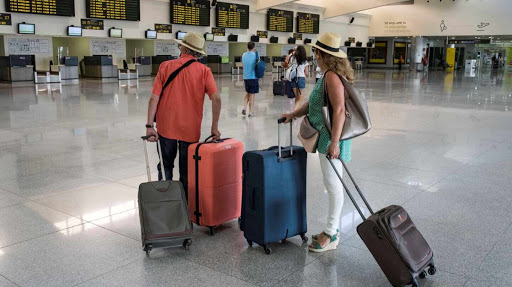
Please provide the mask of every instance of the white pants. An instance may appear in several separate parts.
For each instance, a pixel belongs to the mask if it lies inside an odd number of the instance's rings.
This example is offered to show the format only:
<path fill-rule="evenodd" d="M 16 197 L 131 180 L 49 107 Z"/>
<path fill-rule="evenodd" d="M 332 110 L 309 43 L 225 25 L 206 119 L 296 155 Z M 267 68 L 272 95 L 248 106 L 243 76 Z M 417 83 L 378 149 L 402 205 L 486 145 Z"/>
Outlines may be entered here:
<path fill-rule="evenodd" d="M 340 220 L 341 212 L 343 206 L 344 200 L 344 189 L 342 184 L 333 168 L 326 157 L 326 155 L 318 152 L 319 156 L 320 164 L 323 176 L 323 181 L 329 197 L 329 207 L 327 221 L 327 225 L 324 232 L 330 235 L 335 235 L 340 224 Z M 343 173 L 343 167 L 341 161 L 338 159 L 333 159 L 332 161 L 341 176 Z"/>

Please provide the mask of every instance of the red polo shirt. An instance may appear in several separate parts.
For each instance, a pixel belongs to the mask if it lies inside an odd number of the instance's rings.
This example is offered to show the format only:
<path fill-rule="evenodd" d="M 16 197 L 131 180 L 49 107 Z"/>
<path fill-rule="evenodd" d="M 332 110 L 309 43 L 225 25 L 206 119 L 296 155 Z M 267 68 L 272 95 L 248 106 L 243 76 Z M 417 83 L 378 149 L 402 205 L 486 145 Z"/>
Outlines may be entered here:
<path fill-rule="evenodd" d="M 187 142 L 198 142 L 200 138 L 205 94 L 211 97 L 217 90 L 211 70 L 203 64 L 198 62 L 192 64 L 181 71 L 169 85 L 160 99 L 157 112 L 157 125 L 158 133 L 166 138 L 179 140 Z M 178 59 L 165 62 L 161 64 L 152 89 L 154 95 L 160 96 L 162 88 L 170 74 L 188 61 L 194 58 L 191 55 L 185 54 Z"/>

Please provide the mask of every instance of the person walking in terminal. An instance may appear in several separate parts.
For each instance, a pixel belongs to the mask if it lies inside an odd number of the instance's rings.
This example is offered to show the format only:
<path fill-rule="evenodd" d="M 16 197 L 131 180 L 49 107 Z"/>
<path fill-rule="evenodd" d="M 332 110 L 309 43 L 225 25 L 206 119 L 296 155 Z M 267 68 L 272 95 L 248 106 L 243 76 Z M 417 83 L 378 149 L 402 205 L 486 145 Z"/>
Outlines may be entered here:
<path fill-rule="evenodd" d="M 247 105 L 249 105 L 249 117 L 256 115 L 253 113 L 255 93 L 256 95 L 259 91 L 259 84 L 258 80 L 256 76 L 255 68 L 258 60 L 257 55 L 255 49 L 255 43 L 251 41 L 247 45 L 247 52 L 242 55 L 243 77 L 245 86 L 246 94 L 244 100 L 244 104 L 242 112 L 243 115 L 247 115 L 246 114 Z"/>
<path fill-rule="evenodd" d="M 313 241 L 309 246 L 309 250 L 313 252 L 322 252 L 335 249 L 339 242 L 339 229 L 341 210 L 344 202 L 343 187 L 334 170 L 327 159 L 326 155 L 333 159 L 339 157 L 346 162 L 351 161 L 351 140 L 339 141 L 345 121 L 345 89 L 339 77 L 344 77 L 350 82 L 354 82 L 354 73 L 346 54 L 340 49 L 341 43 L 341 36 L 333 33 L 325 33 L 320 35 L 317 42 L 311 46 L 319 67 L 324 72 L 324 76 L 317 82 L 307 102 L 291 113 L 283 115 L 288 123 L 294 118 L 308 115 L 311 124 L 319 131 L 318 150 L 324 185 L 328 192 L 329 200 L 327 223 L 323 232 L 312 236 Z M 324 86 L 328 95 L 332 108 L 332 134 L 330 135 L 323 121 L 322 114 Z M 333 161 L 340 174 L 343 169 L 340 161 Z"/>
<path fill-rule="evenodd" d="M 302 102 L 304 90 L 306 85 L 306 78 L 308 75 L 308 64 L 305 47 L 301 45 L 297 47 L 294 55 L 295 67 L 296 71 L 295 72 L 295 78 L 291 80 L 291 85 L 293 89 L 295 96 L 295 110 L 299 108 Z"/>
<path fill-rule="evenodd" d="M 177 40 L 181 54 L 179 59 L 168 61 L 161 64 L 152 89 L 152 94 L 149 102 L 146 135 L 151 136 L 150 141 L 156 141 L 159 137 L 165 169 L 166 180 L 171 180 L 176 156 L 179 149 L 179 170 L 180 178 L 185 190 L 188 190 L 187 157 L 188 148 L 190 144 L 199 141 L 201 132 L 201 124 L 203 116 L 203 106 L 206 93 L 212 102 L 212 116 L 211 133 L 214 139 L 220 139 L 221 134 L 218 128 L 218 124 L 221 107 L 221 99 L 216 86 L 213 75 L 210 69 L 196 60 L 206 54 L 203 50 L 205 41 L 203 36 L 197 33 L 188 32 L 182 40 Z M 162 180 L 161 164 L 158 164 L 159 180 Z M 155 114 L 158 133 L 153 125 Z"/>

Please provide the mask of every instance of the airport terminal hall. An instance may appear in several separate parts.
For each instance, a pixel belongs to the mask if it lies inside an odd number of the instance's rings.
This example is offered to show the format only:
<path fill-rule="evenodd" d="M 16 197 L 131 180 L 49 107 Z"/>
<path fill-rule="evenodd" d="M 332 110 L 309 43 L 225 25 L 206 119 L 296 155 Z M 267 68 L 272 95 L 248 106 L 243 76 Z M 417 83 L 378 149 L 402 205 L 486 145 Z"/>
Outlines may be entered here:
<path fill-rule="evenodd" d="M 0 287 L 165 287 L 298 287 L 512 287 L 512 36 L 509 0 L 0 0 Z"/>

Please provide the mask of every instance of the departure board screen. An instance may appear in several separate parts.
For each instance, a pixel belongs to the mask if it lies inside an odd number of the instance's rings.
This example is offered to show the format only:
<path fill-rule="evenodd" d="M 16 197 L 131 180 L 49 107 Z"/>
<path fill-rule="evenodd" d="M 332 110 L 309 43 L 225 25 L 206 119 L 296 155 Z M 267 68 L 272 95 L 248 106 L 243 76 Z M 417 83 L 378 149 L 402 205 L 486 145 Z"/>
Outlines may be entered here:
<path fill-rule="evenodd" d="M 171 9 L 170 18 L 172 24 L 194 25 L 197 26 L 210 26 L 210 0 L 170 0 Z"/>
<path fill-rule="evenodd" d="M 319 34 L 320 15 L 316 14 L 306 13 L 297 12 L 297 32 L 299 33 L 314 34 Z"/>
<path fill-rule="evenodd" d="M 228 3 L 217 2 L 216 9 L 216 26 L 219 27 L 229 28 L 248 29 L 249 27 L 249 6 L 247 5 Z"/>
<path fill-rule="evenodd" d="M 39 14 L 61 16 L 67 16 L 71 17 L 75 16 L 74 0 L 5 0 L 5 8 L 7 12 L 15 12 L 24 13 Z"/>
<path fill-rule="evenodd" d="M 267 30 L 271 31 L 288 32 L 293 32 L 293 11 L 282 10 L 272 9 L 268 9 L 267 16 Z"/>
<path fill-rule="evenodd" d="M 108 19 L 115 20 L 140 21 L 140 0 L 86 0 L 86 7 L 87 17 L 90 18 Z"/>

